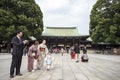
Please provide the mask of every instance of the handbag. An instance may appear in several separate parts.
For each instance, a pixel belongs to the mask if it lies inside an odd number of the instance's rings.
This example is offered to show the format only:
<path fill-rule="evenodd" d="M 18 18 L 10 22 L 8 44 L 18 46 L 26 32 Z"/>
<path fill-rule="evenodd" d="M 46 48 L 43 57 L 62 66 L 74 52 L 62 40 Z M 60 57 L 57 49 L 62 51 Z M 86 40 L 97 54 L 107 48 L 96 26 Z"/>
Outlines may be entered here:
<path fill-rule="evenodd" d="M 33 58 L 35 55 L 35 53 L 32 53 Z"/>

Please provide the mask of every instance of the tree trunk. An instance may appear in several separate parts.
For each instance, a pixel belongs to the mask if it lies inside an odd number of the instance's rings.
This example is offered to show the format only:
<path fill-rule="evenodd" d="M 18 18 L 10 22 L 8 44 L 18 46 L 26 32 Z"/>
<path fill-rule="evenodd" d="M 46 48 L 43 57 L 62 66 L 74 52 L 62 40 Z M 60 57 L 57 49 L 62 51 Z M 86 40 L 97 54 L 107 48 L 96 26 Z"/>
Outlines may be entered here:
<path fill-rule="evenodd" d="M 11 53 L 11 40 L 8 40 L 7 43 L 7 53 Z"/>

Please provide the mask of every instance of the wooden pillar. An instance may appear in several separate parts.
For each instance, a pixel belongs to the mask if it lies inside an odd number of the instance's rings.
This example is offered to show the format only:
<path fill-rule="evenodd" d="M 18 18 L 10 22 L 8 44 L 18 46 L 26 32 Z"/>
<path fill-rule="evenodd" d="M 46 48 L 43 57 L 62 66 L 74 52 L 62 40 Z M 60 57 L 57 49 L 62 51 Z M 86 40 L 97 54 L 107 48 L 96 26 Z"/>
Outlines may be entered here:
<path fill-rule="evenodd" d="M 55 41 L 57 42 L 55 43 L 57 48 L 58 44 L 58 39 L 57 37 Z"/>
<path fill-rule="evenodd" d="M 73 46 L 74 44 L 74 37 L 73 39 Z"/>
<path fill-rule="evenodd" d="M 65 38 L 64 46 L 66 46 L 66 42 L 67 38 Z"/>
<path fill-rule="evenodd" d="M 49 48 L 50 47 L 49 44 L 49 38 L 47 38 L 47 43 Z"/>
<path fill-rule="evenodd" d="M 80 36 L 79 38 L 79 46 L 80 44 Z"/>
<path fill-rule="evenodd" d="M 44 39 L 46 40 L 46 43 L 49 48 L 49 43 L 48 38 Z"/>

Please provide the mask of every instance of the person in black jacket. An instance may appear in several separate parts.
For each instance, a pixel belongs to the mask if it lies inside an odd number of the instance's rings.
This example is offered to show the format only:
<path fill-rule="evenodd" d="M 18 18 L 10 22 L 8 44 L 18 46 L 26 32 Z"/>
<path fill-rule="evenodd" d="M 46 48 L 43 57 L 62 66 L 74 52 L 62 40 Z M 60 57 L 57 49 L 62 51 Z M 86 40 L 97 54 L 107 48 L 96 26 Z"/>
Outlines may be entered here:
<path fill-rule="evenodd" d="M 12 38 L 12 41 L 11 42 L 13 46 L 12 56 L 12 60 L 10 70 L 10 78 L 13 78 L 14 76 L 14 71 L 16 67 L 16 75 L 21 76 L 23 75 L 20 73 L 20 70 L 22 58 L 24 45 L 28 43 L 28 41 L 26 40 L 22 41 L 21 36 L 22 38 L 23 32 L 22 31 L 18 31 L 16 36 Z"/>
<path fill-rule="evenodd" d="M 74 51 L 76 55 L 76 60 L 77 58 L 76 62 L 79 62 L 79 60 L 80 48 L 77 43 L 74 48 Z"/>

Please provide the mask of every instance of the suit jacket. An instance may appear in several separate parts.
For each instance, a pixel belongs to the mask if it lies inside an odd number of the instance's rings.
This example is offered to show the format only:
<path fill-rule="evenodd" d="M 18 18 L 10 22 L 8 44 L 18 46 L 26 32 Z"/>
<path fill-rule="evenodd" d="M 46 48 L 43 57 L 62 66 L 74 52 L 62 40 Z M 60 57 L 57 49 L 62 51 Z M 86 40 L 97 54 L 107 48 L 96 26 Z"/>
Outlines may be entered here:
<path fill-rule="evenodd" d="M 14 38 L 13 36 L 11 43 L 13 44 L 13 48 L 12 55 L 21 56 L 23 55 L 24 44 L 22 40 L 20 41 L 16 35 Z"/>
<path fill-rule="evenodd" d="M 80 49 L 78 45 L 77 44 L 74 48 L 74 52 L 76 53 L 80 53 Z"/>

